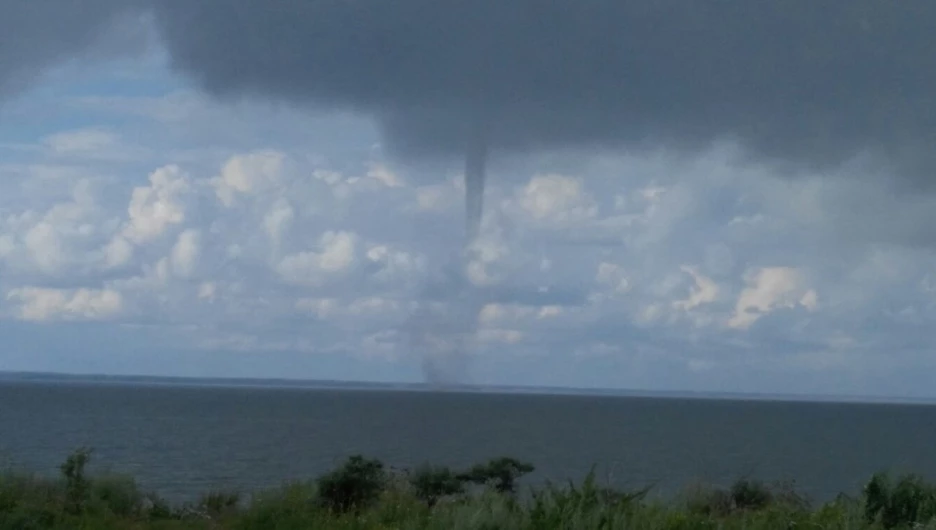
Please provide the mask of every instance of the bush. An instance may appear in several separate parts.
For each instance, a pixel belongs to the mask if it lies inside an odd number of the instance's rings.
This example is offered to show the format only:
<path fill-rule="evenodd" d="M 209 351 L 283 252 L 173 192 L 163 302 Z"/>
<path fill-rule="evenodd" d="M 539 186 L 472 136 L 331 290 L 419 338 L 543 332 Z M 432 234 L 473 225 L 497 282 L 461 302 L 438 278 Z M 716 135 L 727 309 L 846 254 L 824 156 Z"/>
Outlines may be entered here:
<path fill-rule="evenodd" d="M 60 518 L 59 512 L 50 506 L 24 506 L 13 510 L 0 512 L 0 528 L 6 529 L 27 530 L 44 530 L 50 528 L 56 528 Z"/>
<path fill-rule="evenodd" d="M 534 465 L 506 457 L 502 457 L 491 460 L 484 464 L 478 464 L 466 472 L 459 475 L 460 479 L 478 484 L 487 485 L 499 493 L 506 493 L 513 494 L 516 490 L 516 481 L 522 476 L 535 470 Z"/>
<path fill-rule="evenodd" d="M 867 522 L 871 523 L 875 521 L 888 504 L 890 496 L 890 488 L 889 477 L 885 474 L 878 473 L 873 475 L 864 488 L 864 511 Z"/>
<path fill-rule="evenodd" d="M 739 479 L 728 489 L 698 487 L 688 493 L 687 508 L 691 513 L 708 517 L 726 517 L 738 511 L 758 511 L 773 505 L 782 505 L 785 509 L 800 511 L 805 510 L 808 506 L 807 500 L 793 490 L 792 485 L 780 484 L 776 492 L 760 480 Z"/>
<path fill-rule="evenodd" d="M 316 520 L 321 514 L 320 508 L 314 485 L 307 483 L 290 483 L 273 490 L 261 493 L 252 497 L 252 501 L 238 524 L 233 528 L 248 530 L 265 528 L 288 529 L 300 529 L 312 526 L 310 522 Z"/>
<path fill-rule="evenodd" d="M 173 519 L 177 515 L 169 503 L 161 497 L 155 494 L 146 494 L 143 500 L 143 509 L 148 519 L 154 521 Z"/>
<path fill-rule="evenodd" d="M 915 475 L 907 475 L 900 478 L 896 484 L 892 485 L 889 478 L 886 474 L 874 474 L 864 488 L 864 511 L 867 522 L 872 523 L 879 519 L 881 524 L 885 528 L 890 528 L 928 522 L 936 516 L 936 489 L 926 483 L 919 477 Z"/>
<path fill-rule="evenodd" d="M 202 495 L 197 504 L 198 509 L 213 519 L 236 511 L 240 503 L 241 497 L 239 493 L 235 492 L 226 492 L 219 491 L 212 492 Z"/>
<path fill-rule="evenodd" d="M 724 517 L 730 515 L 734 508 L 732 497 L 730 493 L 723 489 L 715 488 L 715 489 L 698 486 L 689 492 L 686 504 L 687 509 L 690 513 L 707 517 Z"/>
<path fill-rule="evenodd" d="M 624 492 L 597 485 L 593 468 L 579 487 L 571 482 L 564 489 L 547 484 L 541 491 L 534 490 L 532 494 L 533 503 L 529 510 L 529 516 L 533 528 L 615 528 L 615 521 L 621 520 L 632 512 L 634 507 L 650 492 L 650 487 L 631 492 Z"/>
<path fill-rule="evenodd" d="M 386 484 L 387 479 L 383 464 L 378 460 L 366 459 L 362 456 L 356 455 L 351 457 L 339 468 L 320 477 L 317 481 L 319 498 L 321 505 L 333 511 L 342 513 L 352 511 L 358 511 L 368 507 L 377 501 Z"/>
<path fill-rule="evenodd" d="M 129 477 L 115 476 L 106 476 L 104 477 L 97 477 L 89 481 L 90 495 L 94 501 L 94 505 L 112 514 L 123 517 L 137 517 L 143 512 L 145 498 L 139 489 L 134 479 Z"/>
<path fill-rule="evenodd" d="M 460 477 L 450 469 L 446 467 L 423 466 L 412 472 L 409 477 L 409 481 L 417 498 L 427 503 L 430 508 L 434 506 L 438 500 L 444 497 L 459 494 L 464 491 L 464 484 Z"/>
<path fill-rule="evenodd" d="M 84 508 L 89 495 L 90 482 L 87 477 L 85 468 L 90 460 L 91 450 L 86 448 L 80 448 L 67 457 L 66 461 L 60 465 L 60 470 L 65 482 L 65 497 L 66 511 L 75 514 L 80 513 Z"/>
<path fill-rule="evenodd" d="M 768 486 L 759 480 L 739 479 L 732 485 L 730 493 L 733 506 L 737 509 L 742 510 L 759 510 L 771 504 L 773 497 L 772 493 Z"/>
<path fill-rule="evenodd" d="M 0 513 L 8 512 L 26 503 L 38 505 L 48 505 L 57 504 L 62 496 L 62 489 L 60 484 L 50 480 L 23 474 L 7 473 L 0 475 Z"/>
<path fill-rule="evenodd" d="M 795 481 L 781 481 L 774 484 L 771 490 L 772 500 L 772 504 L 780 506 L 790 510 L 801 512 L 809 511 L 811 507 L 811 502 L 809 498 L 797 491 Z"/>

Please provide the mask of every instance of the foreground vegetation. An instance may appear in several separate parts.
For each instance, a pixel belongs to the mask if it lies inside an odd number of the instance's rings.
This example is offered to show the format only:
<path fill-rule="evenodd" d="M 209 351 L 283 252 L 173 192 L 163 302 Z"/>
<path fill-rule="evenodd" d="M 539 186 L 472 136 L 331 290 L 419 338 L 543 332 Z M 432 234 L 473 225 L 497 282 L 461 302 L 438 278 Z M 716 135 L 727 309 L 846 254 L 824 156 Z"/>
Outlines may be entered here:
<path fill-rule="evenodd" d="M 357 456 L 314 481 L 293 483 L 246 498 L 231 492 L 211 492 L 192 503 L 173 507 L 156 495 L 144 493 L 130 477 L 87 475 L 90 452 L 82 449 L 67 457 L 55 479 L 14 473 L 0 474 L 0 530 L 59 529 L 260 529 L 269 530 L 330 529 L 465 529 L 487 530 L 504 529 L 791 529 L 795 528 L 850 529 L 936 528 L 936 487 L 912 475 L 891 479 L 882 473 L 871 477 L 860 494 L 815 506 L 786 484 L 769 485 L 753 480 L 739 480 L 728 489 L 694 488 L 668 503 L 647 500 L 648 490 L 625 492 L 600 486 L 592 475 L 580 484 L 547 485 L 518 496 L 518 479 L 533 470 L 532 465 L 505 457 L 458 471 L 440 467 L 424 467 L 410 471 L 389 471 L 381 462 Z"/>

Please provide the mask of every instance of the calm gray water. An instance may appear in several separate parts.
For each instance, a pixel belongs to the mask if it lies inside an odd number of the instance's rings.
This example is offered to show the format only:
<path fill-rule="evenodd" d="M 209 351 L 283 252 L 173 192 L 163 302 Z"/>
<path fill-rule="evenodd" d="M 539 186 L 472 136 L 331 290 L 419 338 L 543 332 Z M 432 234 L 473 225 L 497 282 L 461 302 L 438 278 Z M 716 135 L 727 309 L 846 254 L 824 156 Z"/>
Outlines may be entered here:
<path fill-rule="evenodd" d="M 176 500 L 189 499 L 210 488 L 229 488 L 251 491 L 288 480 L 314 477 L 354 452 L 377 457 L 396 467 L 428 462 L 461 466 L 504 454 L 532 461 L 538 468 L 535 478 L 581 478 L 596 463 L 599 475 L 624 488 L 656 483 L 661 495 L 698 481 L 723 485 L 744 474 L 765 479 L 795 479 L 801 490 L 820 500 L 844 491 L 854 494 L 875 470 L 913 471 L 936 479 L 936 407 L 922 406 L 722 401 L 571 396 L 508 395 L 264 388 L 229 388 L 0 382 L 0 462 L 14 467 L 52 473 L 70 450 L 82 445 L 94 447 L 97 465 L 136 476 L 147 487 Z"/>

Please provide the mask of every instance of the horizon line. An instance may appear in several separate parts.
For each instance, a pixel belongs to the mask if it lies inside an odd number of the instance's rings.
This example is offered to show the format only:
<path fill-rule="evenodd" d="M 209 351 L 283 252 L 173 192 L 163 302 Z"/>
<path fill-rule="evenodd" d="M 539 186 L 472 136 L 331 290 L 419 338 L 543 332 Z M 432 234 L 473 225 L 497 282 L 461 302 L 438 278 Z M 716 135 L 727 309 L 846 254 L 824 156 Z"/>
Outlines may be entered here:
<path fill-rule="evenodd" d="M 0 382 L 17 381 L 103 382 L 120 383 L 146 382 L 185 386 L 296 388 L 314 389 L 322 386 L 353 391 L 377 390 L 497 394 L 512 395 L 550 395 L 676 399 L 702 399 L 706 400 L 860 404 L 936 405 L 936 397 L 890 396 L 832 394 L 768 393 L 728 391 L 682 390 L 657 390 L 633 388 L 594 388 L 565 386 L 494 384 L 373 381 L 276 377 L 197 376 L 171 375 L 125 374 L 0 370 Z"/>

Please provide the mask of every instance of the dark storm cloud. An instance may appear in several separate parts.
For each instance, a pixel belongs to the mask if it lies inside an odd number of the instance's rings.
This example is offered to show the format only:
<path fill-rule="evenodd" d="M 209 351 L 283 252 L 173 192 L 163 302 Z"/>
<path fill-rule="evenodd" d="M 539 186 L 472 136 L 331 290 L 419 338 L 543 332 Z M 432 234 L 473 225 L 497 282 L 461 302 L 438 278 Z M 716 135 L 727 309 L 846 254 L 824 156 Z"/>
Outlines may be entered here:
<path fill-rule="evenodd" d="M 466 130 L 486 120 L 491 148 L 519 150 L 538 148 L 611 145 L 698 148 L 724 137 L 741 141 L 755 156 L 813 168 L 834 165 L 860 152 L 872 151 L 900 164 L 905 172 L 919 176 L 931 169 L 936 138 L 936 3 L 931 0 L 818 0 L 786 1 L 726 0 L 160 0 L 156 16 L 177 69 L 191 76 L 210 92 L 225 96 L 253 95 L 324 107 L 352 108 L 376 116 L 384 127 L 389 145 L 401 153 L 465 153 Z"/>
<path fill-rule="evenodd" d="M 864 151 L 883 155 L 910 176 L 928 175 L 936 163 L 936 4 L 930 0 L 808 0 L 794 1 L 706 0 L 0 0 L 0 96 L 21 88 L 45 68 L 96 48 L 102 37 L 126 31 L 126 21 L 141 5 L 150 4 L 176 67 L 216 96 L 249 95 L 328 108 L 350 108 L 373 116 L 382 124 L 388 145 L 400 154 L 465 153 L 468 132 L 485 123 L 491 150 L 518 150 L 559 147 L 646 146 L 693 150 L 723 138 L 741 141 L 752 155 L 801 167 L 828 167 Z M 109 47 L 123 52 L 126 41 Z"/>
<path fill-rule="evenodd" d="M 22 89 L 46 69 L 85 54 L 105 54 L 124 53 L 138 48 L 145 40 L 138 23 L 143 0 L 0 0 L 0 97 L 9 95 Z"/>

